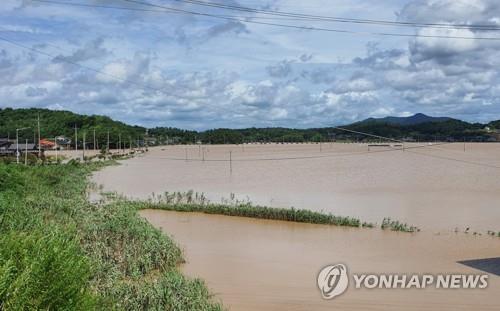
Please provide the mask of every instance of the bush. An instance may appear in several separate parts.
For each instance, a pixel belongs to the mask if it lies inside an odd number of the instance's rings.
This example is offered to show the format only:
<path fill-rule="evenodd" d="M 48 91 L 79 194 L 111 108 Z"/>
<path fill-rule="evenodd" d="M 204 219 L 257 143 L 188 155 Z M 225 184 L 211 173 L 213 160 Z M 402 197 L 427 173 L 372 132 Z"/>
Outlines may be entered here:
<path fill-rule="evenodd" d="M 0 237 L 0 309 L 5 310 L 41 309 L 48 310 L 88 310 L 97 306 L 97 299 L 89 292 L 89 279 L 91 272 L 89 264 L 83 255 L 76 240 L 56 230 L 52 230 L 48 233 L 39 231 L 31 233 L 10 233 Z"/>

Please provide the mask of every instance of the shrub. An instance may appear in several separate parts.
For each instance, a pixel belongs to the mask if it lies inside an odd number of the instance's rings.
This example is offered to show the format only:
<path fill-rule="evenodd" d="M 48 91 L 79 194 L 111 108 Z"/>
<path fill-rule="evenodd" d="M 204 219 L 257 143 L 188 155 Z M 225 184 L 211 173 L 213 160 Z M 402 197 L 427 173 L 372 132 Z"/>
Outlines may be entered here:
<path fill-rule="evenodd" d="M 89 279 L 91 272 L 89 264 L 86 258 L 82 253 L 76 240 L 58 231 L 49 229 L 49 232 L 36 231 L 31 233 L 12 232 L 0 237 L 0 309 L 7 310 L 35 309 L 42 310 L 56 309 L 65 310 L 86 310 L 97 306 L 97 300 L 89 291 Z"/>

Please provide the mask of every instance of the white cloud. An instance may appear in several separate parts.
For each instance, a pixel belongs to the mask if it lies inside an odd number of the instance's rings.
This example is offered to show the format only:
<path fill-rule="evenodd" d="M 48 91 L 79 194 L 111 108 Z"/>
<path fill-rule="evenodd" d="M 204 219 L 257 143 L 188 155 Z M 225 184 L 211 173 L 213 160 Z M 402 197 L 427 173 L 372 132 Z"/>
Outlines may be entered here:
<path fill-rule="evenodd" d="M 429 38 L 406 39 L 354 36 L 251 25 L 191 16 L 90 9 L 28 3 L 21 9 L 22 1 L 8 1 L 0 10 L 1 23 L 11 27 L 10 38 L 30 46 L 36 46 L 55 57 L 53 59 L 0 42 L 0 95 L 3 99 L 1 106 L 62 108 L 84 113 L 103 113 L 135 124 L 177 126 L 186 128 L 272 126 L 316 127 L 350 122 L 371 116 L 406 115 L 417 112 L 466 118 L 473 121 L 500 115 L 500 75 L 500 43 L 487 41 Z M 500 2 L 491 0 L 458 1 L 432 0 L 411 1 L 405 4 L 398 0 L 392 0 L 375 4 L 369 0 L 338 1 L 334 7 L 328 0 L 301 2 L 259 0 L 252 4 L 270 8 L 324 15 L 386 19 L 394 19 L 393 12 L 398 11 L 398 19 L 405 21 L 454 23 L 497 23 L 500 19 Z M 490 36 L 495 34 L 464 29 L 458 30 L 425 28 L 416 31 L 423 35 L 456 36 Z M 364 25 L 340 25 L 329 23 L 328 27 L 368 30 Z M 80 63 L 101 70 L 106 74 L 98 74 L 67 62 Z M 326 26 L 317 21 L 309 25 Z M 65 50 L 53 46 L 61 45 Z"/>

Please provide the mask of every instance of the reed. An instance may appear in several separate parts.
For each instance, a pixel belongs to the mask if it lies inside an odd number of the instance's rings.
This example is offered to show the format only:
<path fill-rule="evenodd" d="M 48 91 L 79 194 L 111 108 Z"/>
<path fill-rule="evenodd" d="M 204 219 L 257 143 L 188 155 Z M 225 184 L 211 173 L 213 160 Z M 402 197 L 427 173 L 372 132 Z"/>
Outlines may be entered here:
<path fill-rule="evenodd" d="M 181 212 L 197 212 L 201 213 L 243 217 L 273 220 L 317 224 L 356 227 L 363 227 L 372 228 L 376 225 L 366 222 L 361 222 L 359 219 L 351 217 L 337 216 L 330 214 L 302 209 L 288 208 L 277 208 L 255 205 L 248 201 L 237 200 L 233 194 L 229 199 L 223 199 L 221 203 L 213 203 L 208 200 L 203 193 L 189 191 L 187 192 L 166 192 L 160 195 L 154 194 L 148 201 L 133 201 L 137 209 L 158 209 Z"/>
<path fill-rule="evenodd" d="M 408 232 L 412 233 L 415 232 L 419 232 L 420 230 L 418 227 L 409 225 L 396 220 L 392 220 L 391 218 L 384 218 L 381 225 L 381 229 L 386 230 L 399 231 L 404 232 Z"/>

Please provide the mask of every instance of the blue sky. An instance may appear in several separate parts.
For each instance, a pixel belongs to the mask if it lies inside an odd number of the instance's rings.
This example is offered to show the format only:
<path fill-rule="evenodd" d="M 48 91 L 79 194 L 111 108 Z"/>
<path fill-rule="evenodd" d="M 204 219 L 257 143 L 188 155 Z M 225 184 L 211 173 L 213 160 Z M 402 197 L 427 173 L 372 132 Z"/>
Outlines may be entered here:
<path fill-rule="evenodd" d="M 34 107 L 69 110 L 85 114 L 103 114 L 129 123 L 147 126 L 171 126 L 193 129 L 224 127 L 237 128 L 256 126 L 317 127 L 343 124 L 370 117 L 403 116 L 419 112 L 482 122 L 500 119 L 499 87 L 500 41 L 398 37 L 346 34 L 284 28 L 192 15 L 58 5 L 27 0 L 3 0 L 0 9 L 0 37 L 40 51 L 45 55 L 0 41 L 0 107 Z M 258 8 L 327 16 L 427 23 L 452 23 L 500 25 L 500 4 L 493 0 L 416 0 L 412 1 L 334 0 L 287 1 L 283 0 L 209 0 L 213 2 Z M 356 31 L 472 37 L 500 37 L 500 31 L 482 31 L 395 27 L 309 21 L 272 20 L 280 23 Z M 143 0 L 148 2 L 173 8 L 212 14 L 238 15 L 263 21 L 263 15 L 222 10 L 171 0 Z M 88 0 L 59 0 L 64 2 L 158 10 L 120 0 L 105 1 Z M 95 69 L 101 73 L 75 66 L 72 62 Z"/>

